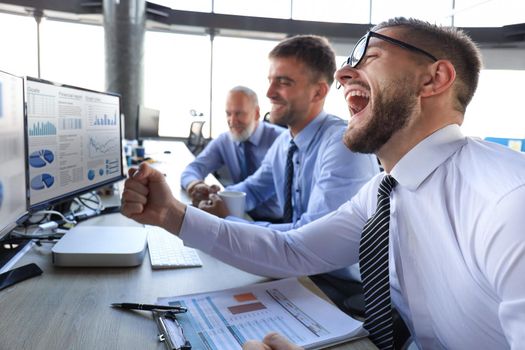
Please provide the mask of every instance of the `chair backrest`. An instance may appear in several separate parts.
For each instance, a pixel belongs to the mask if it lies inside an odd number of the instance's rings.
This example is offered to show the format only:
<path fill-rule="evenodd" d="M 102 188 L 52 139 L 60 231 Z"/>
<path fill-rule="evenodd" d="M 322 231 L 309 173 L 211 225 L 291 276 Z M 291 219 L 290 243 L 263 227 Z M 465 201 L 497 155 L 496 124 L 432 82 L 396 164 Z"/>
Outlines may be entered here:
<path fill-rule="evenodd" d="M 205 121 L 193 121 L 190 126 L 190 132 L 186 143 L 191 152 L 196 156 L 204 148 L 206 141 L 203 135 L 202 131 Z"/>

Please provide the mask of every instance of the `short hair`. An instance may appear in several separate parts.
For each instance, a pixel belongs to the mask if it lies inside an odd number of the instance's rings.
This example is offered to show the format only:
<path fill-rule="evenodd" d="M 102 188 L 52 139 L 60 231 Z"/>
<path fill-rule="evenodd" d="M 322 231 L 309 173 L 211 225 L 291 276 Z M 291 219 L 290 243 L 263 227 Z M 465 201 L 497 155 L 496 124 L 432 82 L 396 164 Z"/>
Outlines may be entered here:
<path fill-rule="evenodd" d="M 229 93 L 239 92 L 244 94 L 248 97 L 255 107 L 259 106 L 257 94 L 251 89 L 247 87 L 238 85 L 240 86 L 236 86 L 231 89 L 230 89 Z"/>
<path fill-rule="evenodd" d="M 327 39 L 323 37 L 314 35 L 298 35 L 286 39 L 282 41 L 270 51 L 269 58 L 285 58 L 292 57 L 301 62 L 303 62 L 312 74 L 312 80 L 316 82 L 324 78 L 330 86 L 333 83 L 335 70 L 336 70 L 335 53 Z"/>
<path fill-rule="evenodd" d="M 480 52 L 477 46 L 467 34 L 461 30 L 453 27 L 440 26 L 412 18 L 397 17 L 378 24 L 371 29 L 374 31 L 391 27 L 401 27 L 402 31 L 400 33 L 404 41 L 408 39 L 410 43 L 433 54 L 436 58 L 449 60 L 453 65 L 456 71 L 456 80 L 454 83 L 457 101 L 456 108 L 463 113 L 464 113 L 476 90 L 482 65 Z"/>

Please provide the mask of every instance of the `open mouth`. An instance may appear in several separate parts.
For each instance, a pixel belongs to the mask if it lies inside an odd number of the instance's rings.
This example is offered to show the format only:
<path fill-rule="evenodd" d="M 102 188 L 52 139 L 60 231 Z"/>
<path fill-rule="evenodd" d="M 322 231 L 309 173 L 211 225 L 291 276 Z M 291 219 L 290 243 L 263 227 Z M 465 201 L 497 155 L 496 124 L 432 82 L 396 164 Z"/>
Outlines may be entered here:
<path fill-rule="evenodd" d="M 369 92 L 360 90 L 351 90 L 347 95 L 347 102 L 352 115 L 357 114 L 367 107 L 370 100 L 370 96 Z"/>

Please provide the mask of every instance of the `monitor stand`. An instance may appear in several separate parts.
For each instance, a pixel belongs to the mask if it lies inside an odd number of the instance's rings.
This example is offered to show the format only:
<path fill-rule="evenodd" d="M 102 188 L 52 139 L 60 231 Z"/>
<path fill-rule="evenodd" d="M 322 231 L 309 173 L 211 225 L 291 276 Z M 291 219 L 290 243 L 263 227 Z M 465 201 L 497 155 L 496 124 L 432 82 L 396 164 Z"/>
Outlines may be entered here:
<path fill-rule="evenodd" d="M 93 226 L 81 225 L 75 227 L 67 232 L 52 249 L 52 256 L 54 265 L 59 266 L 94 267 L 136 266 L 141 264 L 145 254 L 147 241 L 147 229 L 143 227 L 131 226 Z"/>
<path fill-rule="evenodd" d="M 4 239 L 0 240 L 0 270 L 14 258 L 31 240 L 26 238 L 9 237 Z"/>

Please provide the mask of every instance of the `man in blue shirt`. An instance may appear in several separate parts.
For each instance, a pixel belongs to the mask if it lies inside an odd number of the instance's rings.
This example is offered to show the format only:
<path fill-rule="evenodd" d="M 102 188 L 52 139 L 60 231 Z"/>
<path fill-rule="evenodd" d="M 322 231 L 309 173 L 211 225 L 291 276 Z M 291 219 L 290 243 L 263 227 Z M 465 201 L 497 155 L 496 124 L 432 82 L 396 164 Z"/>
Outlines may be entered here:
<path fill-rule="evenodd" d="M 255 172 L 271 145 L 284 129 L 278 126 L 260 121 L 260 111 L 256 92 L 244 86 L 237 86 L 229 91 L 226 102 L 226 116 L 230 131 L 220 135 L 207 146 L 186 168 L 181 175 L 181 185 L 190 195 L 195 205 L 201 200 L 208 197 L 209 193 L 218 191 L 217 186 L 209 187 L 202 180 L 208 175 L 225 165 L 229 172 L 234 184 L 242 181 Z M 282 215 L 275 195 L 267 198 L 259 204 L 250 209 L 250 215 L 255 218 L 278 219 Z"/>
<path fill-rule="evenodd" d="M 346 128 L 346 122 L 335 116 L 327 114 L 323 109 L 324 102 L 334 78 L 335 66 L 335 55 L 327 40 L 318 36 L 304 35 L 287 39 L 278 44 L 269 54 L 270 68 L 268 77 L 269 83 L 267 95 L 272 105 L 270 116 L 272 122 L 288 126 L 289 131 L 282 133 L 269 150 L 260 167 L 254 174 L 243 181 L 226 189 L 246 192 L 246 210 L 251 210 L 273 196 L 277 195 L 284 223 L 257 222 L 257 224 L 284 231 L 301 226 L 333 211 L 354 194 L 370 179 L 380 171 L 375 156 L 355 153 L 348 150 L 342 142 L 343 134 Z M 233 220 L 240 220 L 228 215 L 228 210 L 219 196 L 212 194 L 208 201 L 203 201 L 199 204 L 200 208 L 213 214 Z M 295 148 L 290 152 L 291 140 Z"/>

